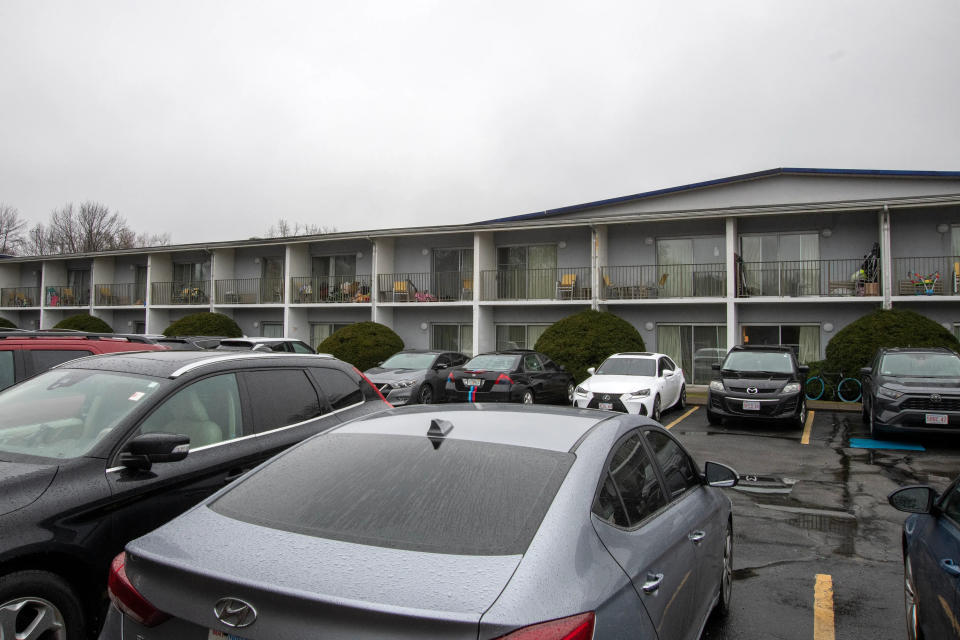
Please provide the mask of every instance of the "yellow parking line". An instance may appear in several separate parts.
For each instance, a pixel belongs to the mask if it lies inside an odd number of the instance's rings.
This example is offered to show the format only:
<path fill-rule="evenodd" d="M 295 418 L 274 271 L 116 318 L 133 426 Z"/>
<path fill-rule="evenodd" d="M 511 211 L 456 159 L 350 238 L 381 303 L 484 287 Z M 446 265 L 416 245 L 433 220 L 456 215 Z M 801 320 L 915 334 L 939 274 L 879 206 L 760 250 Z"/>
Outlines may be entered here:
<path fill-rule="evenodd" d="M 693 413 L 700 407 L 694 406 L 684 414 L 664 427 L 666 429 L 670 429 L 677 424 L 689 416 Z"/>
<path fill-rule="evenodd" d="M 817 574 L 816 579 L 814 599 L 814 640 L 835 640 L 834 613 L 832 577 L 826 574 Z"/>
<path fill-rule="evenodd" d="M 805 423 L 804 429 L 801 440 L 801 444 L 808 445 L 810 441 L 810 437 L 815 413 L 814 411 L 808 411 L 808 414 Z"/>

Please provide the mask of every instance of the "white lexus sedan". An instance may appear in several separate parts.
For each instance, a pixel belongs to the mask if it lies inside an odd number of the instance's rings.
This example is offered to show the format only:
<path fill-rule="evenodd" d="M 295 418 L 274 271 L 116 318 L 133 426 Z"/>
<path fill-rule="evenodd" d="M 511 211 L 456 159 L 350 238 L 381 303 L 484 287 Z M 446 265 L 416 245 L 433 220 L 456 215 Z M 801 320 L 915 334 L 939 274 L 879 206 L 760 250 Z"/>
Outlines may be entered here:
<path fill-rule="evenodd" d="M 684 373 L 668 355 L 646 352 L 626 352 L 611 355 L 597 368 L 589 368 L 590 377 L 577 386 L 574 395 L 574 406 L 581 408 L 595 408 L 644 415 L 659 422 L 662 410 L 673 407 L 683 408 L 687 402 Z"/>

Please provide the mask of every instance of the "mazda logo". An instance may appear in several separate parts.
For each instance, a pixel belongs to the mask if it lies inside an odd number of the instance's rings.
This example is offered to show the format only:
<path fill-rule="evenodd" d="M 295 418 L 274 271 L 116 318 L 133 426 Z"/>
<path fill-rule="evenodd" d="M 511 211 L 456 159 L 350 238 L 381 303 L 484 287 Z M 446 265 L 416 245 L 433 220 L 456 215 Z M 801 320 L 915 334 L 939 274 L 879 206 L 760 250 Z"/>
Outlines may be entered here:
<path fill-rule="evenodd" d="M 251 625 L 256 619 L 257 613 L 253 606 L 242 600 L 235 598 L 223 598 L 214 605 L 214 613 L 218 620 L 227 626 L 235 628 L 242 628 Z"/>
<path fill-rule="evenodd" d="M 749 394 L 757 394 L 759 390 L 755 387 L 748 387 L 745 391 Z"/>
<path fill-rule="evenodd" d="M 941 402 L 942 398 L 939 394 L 932 394 L 930 397 L 930 401 L 933 403 L 937 403 Z"/>

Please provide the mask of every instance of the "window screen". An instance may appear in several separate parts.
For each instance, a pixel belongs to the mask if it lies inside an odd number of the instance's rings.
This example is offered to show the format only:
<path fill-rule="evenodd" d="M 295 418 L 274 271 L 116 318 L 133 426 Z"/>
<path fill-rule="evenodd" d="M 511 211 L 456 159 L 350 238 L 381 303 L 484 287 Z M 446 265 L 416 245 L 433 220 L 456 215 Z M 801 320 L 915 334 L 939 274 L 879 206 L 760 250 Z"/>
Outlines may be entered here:
<path fill-rule="evenodd" d="M 273 369 L 269 370 L 245 372 L 244 377 L 250 397 L 250 404 L 252 412 L 253 432 L 258 433 L 302 422 L 318 416 L 322 413 L 320 402 L 315 388 L 303 370 L 297 369 Z"/>
<path fill-rule="evenodd" d="M 654 468 L 644 448 L 639 435 L 635 433 L 627 438 L 617 449 L 612 457 L 609 467 L 609 473 L 622 500 L 630 526 L 636 525 L 667 503 Z"/>
<path fill-rule="evenodd" d="M 364 397 L 358 382 L 343 372 L 335 369 L 315 367 L 312 371 L 319 380 L 321 388 L 335 411 L 364 401 Z"/>
<path fill-rule="evenodd" d="M 665 434 L 655 431 L 647 431 L 646 436 L 658 461 L 672 499 L 677 497 L 689 489 L 700 485 L 700 479 L 695 467 L 690 458 L 674 440 Z"/>
<path fill-rule="evenodd" d="M 522 555 L 539 526 L 575 457 L 570 453 L 447 438 L 436 450 L 428 437 L 334 433 L 313 439 L 283 455 L 209 505 L 215 512 L 250 523 L 318 537 L 391 548 L 464 555 Z"/>

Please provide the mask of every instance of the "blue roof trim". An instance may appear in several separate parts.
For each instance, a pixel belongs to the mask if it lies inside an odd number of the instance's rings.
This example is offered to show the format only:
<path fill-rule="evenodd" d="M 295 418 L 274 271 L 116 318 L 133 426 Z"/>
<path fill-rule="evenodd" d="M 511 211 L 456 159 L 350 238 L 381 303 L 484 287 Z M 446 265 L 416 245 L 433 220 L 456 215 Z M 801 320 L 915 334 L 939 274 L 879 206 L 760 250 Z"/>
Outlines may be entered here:
<path fill-rule="evenodd" d="M 473 223 L 478 225 L 483 224 L 529 220 L 585 210 L 598 207 L 688 191 L 725 184 L 779 175 L 802 174 L 845 176 L 907 177 L 926 178 L 960 178 L 960 171 L 877 170 L 865 169 L 794 168 L 778 168 L 711 180 L 601 200 L 537 212 L 494 219 Z"/>

